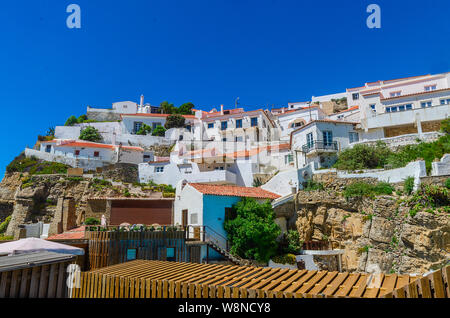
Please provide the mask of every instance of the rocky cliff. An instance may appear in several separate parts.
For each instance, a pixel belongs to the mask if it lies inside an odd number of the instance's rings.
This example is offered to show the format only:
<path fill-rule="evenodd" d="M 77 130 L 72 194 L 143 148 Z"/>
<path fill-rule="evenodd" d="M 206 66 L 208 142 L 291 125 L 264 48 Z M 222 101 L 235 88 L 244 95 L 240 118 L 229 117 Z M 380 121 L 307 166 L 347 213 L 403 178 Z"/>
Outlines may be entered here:
<path fill-rule="evenodd" d="M 8 236 L 14 236 L 19 225 L 39 222 L 52 223 L 58 210 L 58 205 L 66 203 L 63 202 L 74 202 L 74 212 L 76 219 L 75 226 L 81 225 L 85 218 L 88 199 L 103 197 L 161 197 L 161 193 L 150 188 L 146 188 L 136 184 L 120 182 L 110 182 L 102 179 L 77 177 L 68 177 L 64 175 L 30 175 L 27 173 L 7 173 L 0 184 L 0 223 L 9 215 L 12 216 L 5 235 Z M 120 169 L 116 172 L 108 171 L 112 175 L 121 174 L 123 169 Z M 64 200 L 70 197 L 70 201 Z"/>
<path fill-rule="evenodd" d="M 382 195 L 371 198 L 367 197 L 345 199 L 340 191 L 327 189 L 320 191 L 301 191 L 297 193 L 295 205 L 297 211 L 292 217 L 296 218 L 295 225 L 304 241 L 329 239 L 333 247 L 345 249 L 343 260 L 344 270 L 364 272 L 405 273 L 424 273 L 430 270 L 440 267 L 449 261 L 450 241 L 450 217 L 447 209 L 439 209 L 433 212 L 424 209 L 412 215 L 411 208 L 405 204 L 406 198 L 401 195 Z"/>

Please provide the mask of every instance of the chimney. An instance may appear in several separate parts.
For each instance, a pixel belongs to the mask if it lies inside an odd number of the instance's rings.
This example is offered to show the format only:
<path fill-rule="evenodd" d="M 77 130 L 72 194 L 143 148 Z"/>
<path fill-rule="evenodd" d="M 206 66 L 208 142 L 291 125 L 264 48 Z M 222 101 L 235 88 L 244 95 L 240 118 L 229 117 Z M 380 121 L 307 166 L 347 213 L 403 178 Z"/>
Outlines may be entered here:
<path fill-rule="evenodd" d="M 140 97 L 140 106 L 141 108 L 144 104 L 144 97 L 143 93 Z"/>
<path fill-rule="evenodd" d="M 285 108 L 283 106 L 282 108 L 282 112 L 284 115 L 285 111 Z"/>
<path fill-rule="evenodd" d="M 221 112 L 220 110 L 222 116 L 224 113 L 223 104 L 219 105 L 221 106 Z"/>

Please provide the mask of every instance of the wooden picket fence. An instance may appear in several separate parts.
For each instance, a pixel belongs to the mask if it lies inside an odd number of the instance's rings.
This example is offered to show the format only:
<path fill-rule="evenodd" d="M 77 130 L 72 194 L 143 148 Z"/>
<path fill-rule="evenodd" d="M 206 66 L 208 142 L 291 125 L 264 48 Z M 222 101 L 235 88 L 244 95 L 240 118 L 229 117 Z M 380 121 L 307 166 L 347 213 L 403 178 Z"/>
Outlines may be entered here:
<path fill-rule="evenodd" d="M 159 261 L 149 261 L 138 260 L 87 272 L 81 273 L 79 288 L 73 289 L 72 298 L 275 298 L 306 298 L 347 297 L 368 298 L 389 297 L 399 289 L 406 288 L 420 279 L 406 275 L 386 274 L 377 274 L 374 285 L 373 275 L 357 273 L 345 273 L 322 271 L 294 270 L 288 269 L 225 265 L 184 263 Z M 447 290 L 446 297 L 448 297 L 448 281 L 444 285 Z M 440 293 L 430 294 L 437 297 Z M 448 266 L 444 272 L 448 273 Z"/>
<path fill-rule="evenodd" d="M 420 277 L 412 282 L 385 295 L 382 297 L 389 298 L 450 298 L 450 265 L 447 266 L 428 275 L 424 277 Z"/>
<path fill-rule="evenodd" d="M 136 259 L 153 260 L 166 260 L 166 252 L 167 248 L 174 248 L 175 254 L 174 256 L 176 261 L 190 261 L 194 262 L 199 260 L 193 259 L 194 253 L 198 248 L 185 245 L 185 231 L 154 231 L 132 232 L 102 231 L 86 231 L 86 237 L 89 241 L 89 262 L 91 270 L 122 263 L 127 261 L 127 251 L 130 249 L 136 249 Z"/>
<path fill-rule="evenodd" d="M 67 289 L 66 280 L 67 276 L 66 269 L 71 262 L 62 262 L 60 263 L 48 264 L 46 265 L 1 272 L 0 275 L 0 298 L 63 298 L 67 297 Z"/>

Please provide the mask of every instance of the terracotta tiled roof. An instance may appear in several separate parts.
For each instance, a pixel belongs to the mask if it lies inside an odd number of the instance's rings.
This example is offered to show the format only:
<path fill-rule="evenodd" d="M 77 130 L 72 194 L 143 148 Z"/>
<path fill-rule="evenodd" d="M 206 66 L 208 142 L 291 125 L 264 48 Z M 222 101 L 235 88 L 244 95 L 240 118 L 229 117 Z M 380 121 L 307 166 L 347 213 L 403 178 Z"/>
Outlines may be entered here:
<path fill-rule="evenodd" d="M 189 185 L 193 187 L 198 191 L 204 194 L 209 195 L 230 196 L 243 197 L 275 199 L 281 197 L 273 192 L 270 192 L 258 187 L 246 187 L 223 185 L 219 185 L 196 183 L 189 183 Z"/>
<path fill-rule="evenodd" d="M 54 235 L 47 238 L 47 240 L 65 240 L 84 239 L 85 237 L 85 226 L 81 226 L 81 227 L 76 228 L 63 233 Z"/>
<path fill-rule="evenodd" d="M 418 96 L 427 94 L 431 94 L 435 93 L 440 92 L 450 91 L 450 88 L 446 88 L 444 89 L 434 90 L 410 94 L 397 96 L 384 98 L 382 98 L 380 99 L 384 101 L 388 100 L 401 99 L 407 97 Z"/>
<path fill-rule="evenodd" d="M 303 111 L 306 110 L 310 109 L 319 108 L 319 106 L 306 106 L 308 107 L 297 108 L 299 109 L 288 110 L 283 113 L 279 113 L 273 115 L 275 116 L 279 116 L 278 117 L 295 112 Z"/>
<path fill-rule="evenodd" d="M 336 113 L 330 115 L 334 115 L 346 112 L 355 110 L 359 109 L 359 106 L 354 106 L 352 107 L 347 109 Z"/>

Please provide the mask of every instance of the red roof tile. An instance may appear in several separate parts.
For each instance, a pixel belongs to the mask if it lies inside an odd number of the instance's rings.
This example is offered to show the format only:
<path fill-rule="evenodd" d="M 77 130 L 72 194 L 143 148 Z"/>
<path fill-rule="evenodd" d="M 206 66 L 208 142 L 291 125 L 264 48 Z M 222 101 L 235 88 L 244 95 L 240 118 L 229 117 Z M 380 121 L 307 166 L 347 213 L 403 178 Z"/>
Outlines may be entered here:
<path fill-rule="evenodd" d="M 231 196 L 243 197 L 275 199 L 280 197 L 280 195 L 270 192 L 258 187 L 247 187 L 224 185 L 205 184 L 199 183 L 189 183 L 189 185 L 193 187 L 198 191 L 204 194 L 208 195 Z"/>
<path fill-rule="evenodd" d="M 85 226 L 81 226 L 81 227 L 76 228 L 63 233 L 58 234 L 48 237 L 47 240 L 67 240 L 80 239 L 84 239 L 85 237 Z"/>
<path fill-rule="evenodd" d="M 133 116 L 134 117 L 168 117 L 170 114 L 149 113 L 148 113 L 138 113 L 134 114 L 121 114 L 121 117 Z M 184 118 L 189 119 L 194 119 L 196 118 L 195 115 L 182 115 Z"/>

